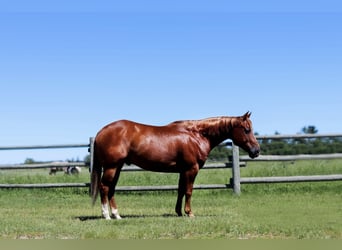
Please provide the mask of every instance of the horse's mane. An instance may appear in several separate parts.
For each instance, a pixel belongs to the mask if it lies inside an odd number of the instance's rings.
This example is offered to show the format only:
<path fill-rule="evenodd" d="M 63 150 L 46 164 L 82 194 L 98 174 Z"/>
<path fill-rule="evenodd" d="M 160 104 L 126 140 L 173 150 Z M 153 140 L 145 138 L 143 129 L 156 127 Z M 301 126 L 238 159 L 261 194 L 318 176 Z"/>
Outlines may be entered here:
<path fill-rule="evenodd" d="M 232 122 L 233 117 L 221 116 L 219 117 L 214 117 L 198 120 L 188 120 L 176 121 L 171 124 L 177 125 L 181 125 L 184 129 L 190 131 L 198 132 L 204 135 L 213 136 L 220 135 L 228 133 L 232 126 L 231 120 Z"/>

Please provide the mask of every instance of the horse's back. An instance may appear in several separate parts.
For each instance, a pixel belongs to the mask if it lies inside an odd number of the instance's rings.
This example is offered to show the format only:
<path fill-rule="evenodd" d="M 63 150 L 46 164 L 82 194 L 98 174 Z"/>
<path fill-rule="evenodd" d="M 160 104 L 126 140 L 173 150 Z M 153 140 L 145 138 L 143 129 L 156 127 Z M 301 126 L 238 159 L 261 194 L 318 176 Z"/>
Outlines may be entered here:
<path fill-rule="evenodd" d="M 172 123 L 165 126 L 155 126 L 142 124 L 126 120 L 120 120 L 109 124 L 99 131 L 95 139 L 97 155 L 102 159 L 103 163 L 118 162 L 124 162 L 128 164 L 135 164 L 149 170 L 162 171 L 174 171 L 174 166 L 179 158 L 179 154 L 184 151 L 185 139 L 189 137 L 189 135 L 180 124 L 176 124 Z M 155 166 L 155 169 L 151 169 L 150 166 Z M 187 145 L 189 148 L 191 145 Z"/>
<path fill-rule="evenodd" d="M 120 136 L 124 136 L 131 137 L 136 135 L 159 134 L 163 133 L 168 134 L 177 133 L 183 131 L 183 128 L 180 123 L 175 122 L 164 126 L 158 126 L 143 124 L 128 120 L 119 120 L 111 123 L 102 128 L 98 133 L 96 137 L 97 138 L 105 136 L 106 137 L 110 137 L 114 136 L 120 139 Z"/>
<path fill-rule="evenodd" d="M 131 148 L 149 138 L 154 139 L 159 136 L 163 135 L 163 137 L 170 134 L 171 129 L 168 128 L 168 126 L 155 126 L 143 124 L 135 122 L 128 120 L 118 120 L 107 125 L 100 130 L 97 134 L 95 140 L 96 146 L 101 148 L 104 150 L 115 147 L 120 147 L 122 151 L 124 147 Z"/>

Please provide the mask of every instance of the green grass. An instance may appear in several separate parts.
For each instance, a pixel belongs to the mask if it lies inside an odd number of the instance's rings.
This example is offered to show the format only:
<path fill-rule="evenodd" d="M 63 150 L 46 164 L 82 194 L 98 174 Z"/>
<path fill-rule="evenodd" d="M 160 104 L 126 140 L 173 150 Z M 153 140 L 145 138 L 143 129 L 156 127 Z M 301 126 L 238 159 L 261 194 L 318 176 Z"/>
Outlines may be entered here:
<path fill-rule="evenodd" d="M 304 239 L 342 239 L 342 181 L 335 182 L 242 185 L 242 194 L 236 197 L 231 190 L 194 190 L 192 204 L 196 218 L 177 217 L 174 212 L 177 192 L 117 192 L 117 200 L 123 220 L 106 221 L 100 218 L 100 207 L 99 202 L 92 208 L 87 188 L 49 189 L 0 189 L 0 238 L 5 239 L 27 238 L 60 239 L 197 239 L 246 239 L 259 238 Z M 342 160 L 330 161 L 300 161 L 293 163 L 249 163 L 248 167 L 241 170 L 241 176 L 299 175 L 316 174 L 342 174 Z M 0 183 L 89 182 L 89 176 L 86 170 L 79 176 L 68 176 L 58 172 L 56 176 L 49 176 L 47 170 L 28 171 L 0 171 Z M 121 176 L 119 185 L 150 185 L 177 184 L 178 175 L 147 172 L 124 173 Z M 230 170 L 201 170 L 196 183 L 227 183 L 230 177 Z"/>

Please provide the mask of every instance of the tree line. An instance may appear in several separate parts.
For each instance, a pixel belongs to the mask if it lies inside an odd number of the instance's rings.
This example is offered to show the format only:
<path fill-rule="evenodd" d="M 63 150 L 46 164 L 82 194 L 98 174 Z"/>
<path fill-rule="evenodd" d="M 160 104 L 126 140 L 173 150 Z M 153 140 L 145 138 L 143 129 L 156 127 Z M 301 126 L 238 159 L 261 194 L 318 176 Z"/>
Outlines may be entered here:
<path fill-rule="evenodd" d="M 258 140 L 261 148 L 261 153 L 264 155 L 284 155 L 307 154 L 321 154 L 338 153 L 342 153 L 342 138 L 296 138 L 292 139 L 268 139 Z M 231 154 L 231 148 L 223 146 L 218 146 L 212 150 L 209 156 L 209 160 L 216 161 L 226 160 Z M 301 134 L 318 134 L 318 129 L 314 126 L 302 127 Z M 242 150 L 240 150 L 241 155 L 246 153 Z M 275 135 L 280 135 L 280 132 L 275 132 Z"/>

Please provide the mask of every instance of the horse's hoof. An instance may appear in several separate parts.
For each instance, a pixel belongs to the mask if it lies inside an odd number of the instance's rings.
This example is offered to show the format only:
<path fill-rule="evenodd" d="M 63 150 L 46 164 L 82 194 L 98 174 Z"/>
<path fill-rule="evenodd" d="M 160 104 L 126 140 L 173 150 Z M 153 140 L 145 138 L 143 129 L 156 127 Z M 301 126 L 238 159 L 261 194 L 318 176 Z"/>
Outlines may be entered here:
<path fill-rule="evenodd" d="M 111 217 L 108 215 L 102 215 L 102 217 L 106 220 L 111 220 Z"/>
<path fill-rule="evenodd" d="M 117 220 L 121 220 L 123 218 L 119 215 L 113 215 L 113 218 Z"/>
<path fill-rule="evenodd" d="M 194 218 L 196 216 L 192 213 L 188 213 L 190 214 L 187 214 L 189 218 Z"/>
<path fill-rule="evenodd" d="M 179 217 L 183 216 L 182 212 L 181 211 L 176 209 L 175 213 L 176 211 L 176 213 Z"/>

